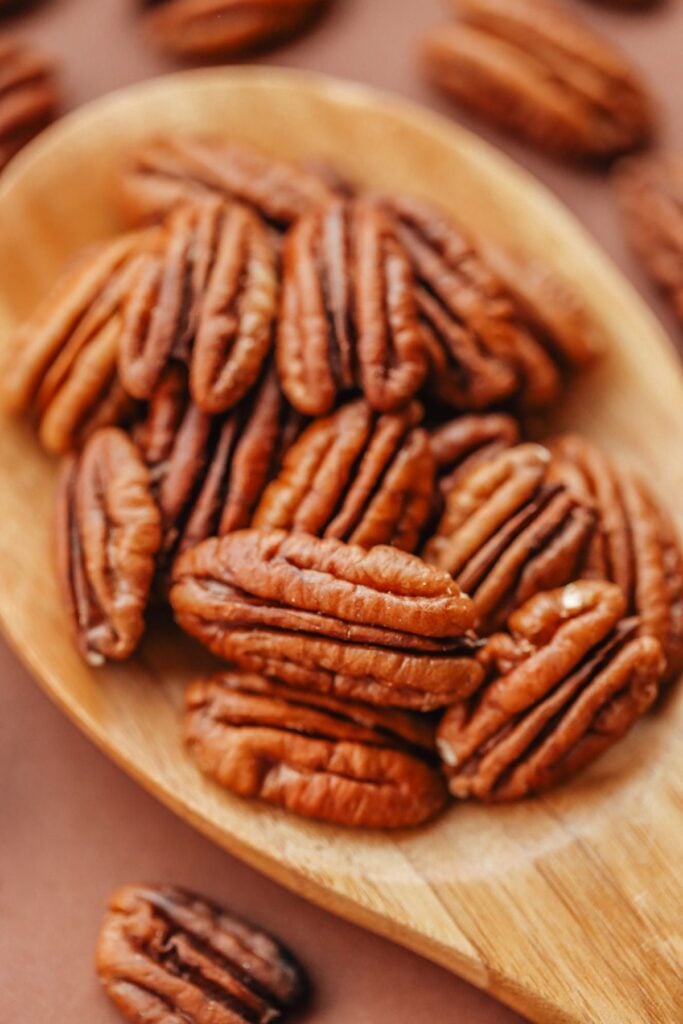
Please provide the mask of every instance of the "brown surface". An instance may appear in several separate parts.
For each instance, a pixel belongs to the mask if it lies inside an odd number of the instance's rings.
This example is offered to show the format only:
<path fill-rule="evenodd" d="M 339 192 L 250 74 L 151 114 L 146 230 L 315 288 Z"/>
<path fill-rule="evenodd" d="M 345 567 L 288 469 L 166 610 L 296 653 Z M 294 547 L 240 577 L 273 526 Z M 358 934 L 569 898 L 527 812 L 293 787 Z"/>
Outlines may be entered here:
<path fill-rule="evenodd" d="M 85 1020 L 92 1024 L 118 1019 L 98 991 L 90 964 L 100 912 L 110 889 L 129 880 L 176 881 L 226 901 L 287 938 L 311 968 L 320 990 L 315 1022 L 382 1022 L 463 1020 L 472 1023 L 515 1020 L 513 1015 L 431 965 L 305 904 L 244 867 L 188 829 L 112 766 L 53 709 L 7 651 L 0 652 L 1 689 L 0 768 L 4 782 L 0 829 L 0 912 L 4 926 L 0 946 L 0 983 L 3 987 L 3 1023 L 24 1024 Z M 310 35 L 275 53 L 269 60 L 359 79 L 416 98 L 444 111 L 450 108 L 420 83 L 414 68 L 410 37 L 434 25 L 444 12 L 440 0 L 337 0 L 336 9 Z M 18 21 L 28 34 L 68 57 L 67 94 L 71 105 L 175 66 L 150 53 L 133 29 L 130 0 L 52 0 Z M 683 109 L 674 110 L 683 74 L 679 68 L 683 9 L 670 3 L 651 13 L 626 15 L 575 2 L 592 22 L 603 26 L 650 72 L 666 115 L 665 139 L 683 146 Z M 622 242 L 612 196 L 597 177 L 566 170 L 506 140 L 503 147 L 551 185 L 581 217 L 662 314 L 664 308 L 635 267 Z M 664 318 L 675 337 L 672 319 Z"/>

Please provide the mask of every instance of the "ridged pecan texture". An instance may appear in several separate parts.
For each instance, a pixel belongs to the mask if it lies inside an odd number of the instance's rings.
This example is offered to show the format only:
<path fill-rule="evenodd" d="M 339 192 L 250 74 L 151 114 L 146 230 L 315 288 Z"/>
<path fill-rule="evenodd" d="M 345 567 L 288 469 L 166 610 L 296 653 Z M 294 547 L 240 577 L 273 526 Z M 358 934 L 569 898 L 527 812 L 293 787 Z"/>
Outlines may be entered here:
<path fill-rule="evenodd" d="M 490 460 L 499 453 L 519 443 L 521 435 L 520 425 L 513 417 L 500 413 L 484 413 L 480 414 L 466 414 L 455 418 L 433 429 L 430 434 L 430 445 L 436 461 L 439 488 L 444 496 L 477 465 Z"/>
<path fill-rule="evenodd" d="M 0 170 L 29 141 L 51 122 L 58 113 L 60 98 L 55 67 L 52 61 L 12 36 L 1 34 L 0 39 Z"/>
<path fill-rule="evenodd" d="M 304 971 L 281 942 L 214 903 L 188 891 L 171 886 L 126 885 L 113 894 L 99 934 L 96 952 L 96 971 L 105 992 L 127 1018 L 137 1024 L 270 1024 L 283 1019 L 289 1010 L 301 1002 L 307 987 Z"/>
<path fill-rule="evenodd" d="M 472 602 L 448 576 L 411 555 L 383 545 L 367 550 L 332 539 L 251 529 L 208 540 L 181 555 L 175 564 L 170 600 L 180 626 L 226 660 L 297 686 L 374 703 L 428 710 L 451 702 L 464 692 L 472 692 L 483 676 L 472 656 L 477 646 L 469 631 L 475 620 Z"/>
<path fill-rule="evenodd" d="M 623 736 L 655 700 L 664 664 L 660 643 L 650 637 L 637 637 L 637 620 L 624 620 L 625 602 L 619 587 L 603 581 L 580 581 L 559 589 L 537 595 L 514 613 L 509 622 L 511 633 L 492 636 L 485 654 L 492 677 L 475 697 L 448 710 L 439 727 L 437 745 L 449 777 L 450 790 L 456 797 L 489 800 L 510 800 L 541 792 L 573 776 Z"/>
<path fill-rule="evenodd" d="M 144 632 L 144 615 L 154 570 L 154 559 L 161 542 L 160 515 L 151 494 L 149 474 L 133 442 L 119 428 L 109 427 L 95 432 L 79 455 L 70 455 L 64 463 L 58 491 L 56 514 L 56 549 L 58 576 L 77 642 L 84 657 L 91 665 L 101 665 L 106 659 L 123 660 L 133 653 Z"/>
<path fill-rule="evenodd" d="M 185 738 L 201 769 L 228 789 L 242 796 L 263 799 L 305 816 L 357 827 L 388 828 L 414 826 L 434 816 L 445 805 L 446 789 L 433 761 L 433 731 L 427 720 L 405 712 L 368 706 L 309 692 L 295 690 L 263 676 L 241 672 L 228 672 L 193 684 L 188 690 L 186 703 Z"/>

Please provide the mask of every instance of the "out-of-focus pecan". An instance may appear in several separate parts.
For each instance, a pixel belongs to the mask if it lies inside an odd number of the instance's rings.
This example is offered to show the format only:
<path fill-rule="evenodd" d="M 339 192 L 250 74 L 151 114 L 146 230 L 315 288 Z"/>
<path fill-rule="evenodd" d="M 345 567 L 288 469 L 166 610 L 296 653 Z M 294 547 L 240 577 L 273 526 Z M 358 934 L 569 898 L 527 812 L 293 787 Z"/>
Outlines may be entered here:
<path fill-rule="evenodd" d="M 124 386 L 135 398 L 149 398 L 171 358 L 190 362 L 190 388 L 196 404 L 206 412 L 217 413 L 229 408 L 242 398 L 257 380 L 273 341 L 278 286 L 275 251 L 262 221 L 245 207 L 235 203 L 227 205 L 217 198 L 210 198 L 180 208 L 169 216 L 164 252 L 142 258 L 128 299 L 119 349 L 119 373 Z"/>
<path fill-rule="evenodd" d="M 110 242 L 88 249 L 60 278 L 42 303 L 17 334 L 9 348 L 0 380 L 0 394 L 3 406 L 15 414 L 35 409 L 40 419 L 40 437 L 44 447 L 53 452 L 61 452 L 79 446 L 97 427 L 124 421 L 135 406 L 122 387 L 116 372 L 117 355 L 122 319 L 122 309 L 142 253 L 153 249 L 159 242 L 159 233 L 153 230 L 122 236 Z"/>
<path fill-rule="evenodd" d="M 409 554 L 383 545 L 367 550 L 337 540 L 251 529 L 208 540 L 181 555 L 176 562 L 170 598 L 179 625 L 218 655 L 247 669 L 279 678 L 293 685 L 374 703 L 428 710 L 451 702 L 479 685 L 483 672 L 471 656 L 478 646 L 468 631 L 475 621 L 472 602 L 448 576 Z"/>
<path fill-rule="evenodd" d="M 193 684 L 187 691 L 185 737 L 201 769 L 227 788 L 245 797 L 258 797 L 305 816 L 357 827 L 390 828 L 414 826 L 434 816 L 443 807 L 447 791 L 431 760 L 433 729 L 427 720 L 400 711 L 372 707 L 319 694 L 294 690 L 272 679 L 249 673 L 228 672 Z"/>
<path fill-rule="evenodd" d="M 210 901 L 185 890 L 170 886 L 127 885 L 114 892 L 97 941 L 96 970 L 105 992 L 130 1021 L 168 1024 L 267 1024 L 281 1020 L 287 1012 L 301 1002 L 308 988 L 305 974 L 290 952 L 276 939 Z"/>
<path fill-rule="evenodd" d="M 50 123 L 57 114 L 60 103 L 59 91 L 56 80 L 56 72 L 52 61 L 17 39 L 4 34 L 0 38 L 0 170 L 31 139 Z"/>
<path fill-rule="evenodd" d="M 161 542 L 160 514 L 151 494 L 149 474 L 135 446 L 125 433 L 117 428 L 109 427 L 97 431 L 89 440 L 81 453 L 67 457 L 61 476 L 56 508 L 56 551 L 58 575 L 78 645 L 85 659 L 92 665 L 102 665 L 105 659 L 124 660 L 136 649 L 144 630 L 144 615 L 154 569 L 154 559 Z"/>
<path fill-rule="evenodd" d="M 323 0 L 142 0 L 145 10 L 145 22 L 148 33 L 161 48 L 182 57 L 191 57 L 240 55 L 275 42 L 304 27 L 306 23 L 323 5 Z"/>
<path fill-rule="evenodd" d="M 659 642 L 651 637 L 637 637 L 637 619 L 623 619 L 626 604 L 618 586 L 602 581 L 580 581 L 550 592 L 538 594 L 514 613 L 509 622 L 512 637 L 501 633 L 491 638 L 486 655 L 493 676 L 477 695 L 449 710 L 440 724 L 436 743 L 450 779 L 450 791 L 458 798 L 473 797 L 486 800 L 509 800 L 545 790 L 572 776 L 620 739 L 654 701 L 665 663 Z"/>
<path fill-rule="evenodd" d="M 426 71 L 433 82 L 465 106 L 516 135 L 558 155 L 574 159 L 605 160 L 646 144 L 653 133 L 654 117 L 651 102 L 639 74 L 611 44 L 549 0 L 456 0 L 455 6 L 462 20 L 432 33 L 425 41 L 424 54 Z"/>
<path fill-rule="evenodd" d="M 669 518 L 653 499 L 637 476 L 606 457 L 586 439 L 572 433 L 555 439 L 549 443 L 554 456 L 552 477 L 561 481 L 581 500 L 590 500 L 598 511 L 598 527 L 579 568 L 581 576 L 610 580 L 619 585 L 625 595 L 629 612 L 639 617 L 641 633 L 658 638 L 666 656 L 669 676 L 678 673 L 683 667 L 683 553 Z"/>
<path fill-rule="evenodd" d="M 285 242 L 282 296 L 277 345 L 278 366 L 283 388 L 294 407 L 311 416 L 329 413 L 339 394 L 358 384 L 372 408 L 392 412 L 408 403 L 422 385 L 427 368 L 424 334 L 419 319 L 410 260 L 398 239 L 391 220 L 377 203 L 369 199 L 348 200 L 336 199 L 303 215 L 290 231 Z"/>
<path fill-rule="evenodd" d="M 215 195 L 226 200 L 238 201 L 251 208 L 278 230 L 284 229 L 312 205 L 329 199 L 332 193 L 324 178 L 306 169 L 275 160 L 254 149 L 218 138 L 171 135 L 145 143 L 131 155 L 122 170 L 119 181 L 119 203 L 125 218 L 134 225 L 159 220 L 178 205 Z"/>
<path fill-rule="evenodd" d="M 650 276 L 666 295 L 678 319 L 683 323 L 683 157 L 675 154 L 646 159 L 630 160 L 621 165 L 616 179 L 618 195 L 624 223 L 630 241 Z"/>
<path fill-rule="evenodd" d="M 430 445 L 437 463 L 437 476 L 441 493 L 445 496 L 476 466 L 491 459 L 502 451 L 518 444 L 521 434 L 520 425 L 513 417 L 500 413 L 464 415 L 457 417 L 434 429 L 430 435 Z"/>
<path fill-rule="evenodd" d="M 434 461 L 426 431 L 417 426 L 422 417 L 422 410 L 415 402 L 400 413 L 376 415 L 363 399 L 343 407 L 331 416 L 312 423 L 288 452 L 279 475 L 268 487 L 255 513 L 253 526 L 300 531 L 318 536 L 333 537 L 368 548 L 378 544 L 391 544 L 405 550 L 414 550 L 432 507 L 434 492 Z"/>
<path fill-rule="evenodd" d="M 480 618 L 480 628 L 488 633 L 502 625 L 513 610 L 537 592 L 575 580 L 595 526 L 595 512 L 560 483 L 548 480 L 551 454 L 541 445 L 523 444 L 510 449 L 475 468 L 451 490 L 447 498 L 445 512 L 435 534 L 426 544 L 424 554 L 426 561 L 448 572 L 472 598 Z"/>

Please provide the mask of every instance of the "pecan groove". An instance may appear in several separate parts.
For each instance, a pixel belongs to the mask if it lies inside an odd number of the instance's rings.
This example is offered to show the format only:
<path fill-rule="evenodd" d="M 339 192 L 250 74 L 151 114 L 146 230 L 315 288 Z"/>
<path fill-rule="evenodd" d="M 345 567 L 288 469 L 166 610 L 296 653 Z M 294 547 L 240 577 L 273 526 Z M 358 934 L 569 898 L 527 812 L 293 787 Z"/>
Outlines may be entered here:
<path fill-rule="evenodd" d="M 440 491 L 444 497 L 475 467 L 491 459 L 502 451 L 519 443 L 521 436 L 520 425 L 513 417 L 499 413 L 461 415 L 430 431 L 430 444 L 436 463 Z"/>
<path fill-rule="evenodd" d="M 51 60 L 10 36 L 3 35 L 0 39 L 0 170 L 29 141 L 56 117 L 60 103 L 59 91 L 57 86 L 55 68 Z"/>

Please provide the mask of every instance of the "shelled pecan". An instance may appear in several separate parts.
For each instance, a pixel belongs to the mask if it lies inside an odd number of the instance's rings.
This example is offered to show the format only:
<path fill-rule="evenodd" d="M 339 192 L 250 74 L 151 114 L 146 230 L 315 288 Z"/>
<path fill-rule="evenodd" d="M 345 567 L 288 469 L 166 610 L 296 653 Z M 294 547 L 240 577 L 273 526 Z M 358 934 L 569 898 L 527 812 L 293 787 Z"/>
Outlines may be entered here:
<path fill-rule="evenodd" d="M 238 201 L 251 208 L 277 230 L 285 229 L 311 206 L 329 200 L 333 193 L 323 176 L 299 166 L 274 159 L 249 146 L 228 142 L 221 138 L 174 134 L 145 142 L 131 154 L 122 168 L 118 184 L 119 207 L 128 223 L 136 225 L 158 221 L 179 205 L 213 195 L 231 201 Z"/>
<path fill-rule="evenodd" d="M 55 65 L 50 59 L 14 37 L 3 33 L 0 37 L 0 170 L 29 141 L 51 122 L 57 114 L 60 104 L 60 96 Z"/>
<path fill-rule="evenodd" d="M 318 539 L 308 535 L 251 529 L 208 540 L 181 555 L 175 564 L 170 599 L 179 625 L 218 655 L 244 668 L 274 676 L 293 685 L 368 702 L 428 710 L 449 703 L 478 686 L 483 673 L 472 657 L 478 646 L 469 632 L 476 619 L 472 602 L 448 576 L 411 555 L 384 545 L 367 550 L 332 539 Z"/>
<path fill-rule="evenodd" d="M 481 463 L 488 461 L 501 452 L 518 444 L 521 436 L 520 424 L 513 417 L 500 413 L 461 415 L 432 430 L 430 434 L 430 446 L 436 461 L 438 484 L 444 497 L 473 469 Z"/>
<path fill-rule="evenodd" d="M 654 114 L 649 97 L 639 74 L 609 42 L 549 0 L 455 0 L 460 21 L 432 33 L 425 41 L 424 61 L 427 74 L 434 83 L 465 106 L 512 133 L 557 155 L 574 159 L 603 161 L 647 144 L 654 131 Z"/>
<path fill-rule="evenodd" d="M 327 419 L 319 419 L 309 426 L 287 453 L 280 474 L 268 487 L 255 513 L 253 526 L 300 531 L 318 536 L 333 537 L 368 548 L 378 544 L 390 544 L 405 550 L 414 550 L 431 510 L 434 496 L 434 461 L 426 431 L 418 426 L 423 410 L 414 402 L 400 413 L 377 415 L 363 399 L 342 407 Z"/>
<path fill-rule="evenodd" d="M 207 413 L 223 412 L 244 397 L 258 378 L 272 344 L 277 303 L 278 281 L 275 250 L 260 219 L 245 207 L 235 203 L 227 205 L 213 196 L 197 203 L 184 205 L 170 215 L 166 227 L 166 240 L 162 253 L 152 254 L 141 260 L 127 300 L 119 348 L 118 372 L 125 389 L 137 399 L 149 398 L 172 358 L 190 363 L 190 390 L 197 405 Z"/>
<path fill-rule="evenodd" d="M 238 56 L 273 43 L 300 30 L 323 5 L 323 0 L 142 0 L 146 28 L 149 35 L 162 49 L 183 57 Z"/>
<path fill-rule="evenodd" d="M 510 633 L 493 636 L 485 653 L 492 678 L 471 700 L 450 708 L 439 726 L 437 744 L 449 777 L 450 791 L 458 798 L 474 797 L 485 800 L 510 800 L 543 791 L 569 778 L 619 740 L 655 700 L 664 665 L 660 643 L 651 637 L 637 636 L 638 620 L 624 619 L 625 601 L 619 587 L 603 581 L 580 581 L 556 590 L 536 595 L 510 617 Z"/>
<path fill-rule="evenodd" d="M 153 250 L 159 242 L 159 233 L 153 229 L 145 232 L 131 233 L 87 249 L 61 276 L 36 311 L 18 332 L 9 347 L 0 379 L 0 400 L 7 411 L 17 414 L 29 411 L 38 413 L 40 440 L 47 450 L 60 453 L 78 446 L 98 427 L 124 421 L 133 410 L 134 404 L 121 386 L 116 369 L 123 306 L 142 254 Z"/>
<path fill-rule="evenodd" d="M 307 987 L 306 975 L 292 955 L 278 940 L 207 899 L 173 886 L 124 885 L 113 894 L 97 940 L 96 971 L 106 994 L 131 1021 L 172 1024 L 268 1024 L 280 1020 L 303 1000 Z"/>
<path fill-rule="evenodd" d="M 571 434 L 557 438 L 549 443 L 554 456 L 553 477 L 561 481 L 581 500 L 590 501 L 599 513 L 597 529 L 579 567 L 582 576 L 610 580 L 619 585 L 625 595 L 629 613 L 638 615 L 641 633 L 658 639 L 666 656 L 669 675 L 677 674 L 683 667 L 683 554 L 672 524 L 636 475 L 606 457 L 593 445 L 581 436 Z"/>
<path fill-rule="evenodd" d="M 426 350 L 415 297 L 414 279 L 407 254 L 398 239 L 392 221 L 375 201 L 365 198 L 354 200 L 336 199 L 307 213 L 291 229 L 285 241 L 282 295 L 277 344 L 278 367 L 283 389 L 294 407 L 309 415 L 323 415 L 331 411 L 338 396 L 358 385 L 371 407 L 381 411 L 394 411 L 407 404 L 423 384 L 427 368 Z"/>
<path fill-rule="evenodd" d="M 679 321 L 683 324 L 683 156 L 668 155 L 646 159 L 631 160 L 620 165 L 616 181 L 622 215 L 628 238 L 650 276 L 667 297 Z"/>
<path fill-rule="evenodd" d="M 135 446 L 125 433 L 117 428 L 109 427 L 97 431 L 88 441 L 80 454 L 67 456 L 58 489 L 56 513 L 56 550 L 58 577 L 79 648 L 87 661 L 94 666 L 103 664 L 105 659 L 124 660 L 136 649 L 144 629 L 144 615 L 154 569 L 154 559 L 161 542 L 160 514 L 150 492 L 149 474 Z"/>
<path fill-rule="evenodd" d="M 305 816 L 356 827 L 391 828 L 414 826 L 432 817 L 444 807 L 446 788 L 433 762 L 433 728 L 427 720 L 404 712 L 378 708 L 293 689 L 258 674 L 231 672 L 195 682 L 186 694 L 185 738 L 201 769 L 225 787 L 244 797 L 257 797 Z"/>
<path fill-rule="evenodd" d="M 487 633 L 499 628 L 513 611 L 534 594 L 576 578 L 595 526 L 595 514 L 591 507 L 569 491 L 563 484 L 549 479 L 551 456 L 546 448 L 533 444 L 523 444 L 505 451 L 476 467 L 448 493 L 444 514 L 435 534 L 425 545 L 424 556 L 428 562 L 449 573 L 472 598 L 478 613 L 480 628 Z"/>

